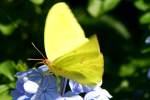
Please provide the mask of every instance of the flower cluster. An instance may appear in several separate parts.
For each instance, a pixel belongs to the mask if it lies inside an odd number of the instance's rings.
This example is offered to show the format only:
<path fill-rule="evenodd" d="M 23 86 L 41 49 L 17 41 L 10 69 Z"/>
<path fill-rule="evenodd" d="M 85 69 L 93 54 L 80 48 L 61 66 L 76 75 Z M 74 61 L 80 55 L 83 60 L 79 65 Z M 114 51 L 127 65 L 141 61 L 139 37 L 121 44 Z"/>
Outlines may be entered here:
<path fill-rule="evenodd" d="M 97 86 L 93 87 L 91 87 L 84 85 L 84 86 L 75 82 L 75 81 L 70 80 L 69 83 L 70 89 L 72 90 L 65 92 L 64 90 L 63 92 L 65 93 L 61 93 L 62 91 L 59 91 L 56 80 L 56 77 L 50 73 L 49 74 L 48 68 L 46 65 L 42 65 L 37 69 L 31 69 L 25 72 L 18 72 L 17 75 L 18 79 L 16 85 L 16 89 L 12 91 L 13 100 L 110 100 L 108 99 L 112 97 L 107 91 L 108 90 L 103 89 L 100 87 L 102 83 L 101 81 Z M 85 96 L 83 97 L 82 98 L 79 94 L 81 93 L 85 93 Z M 67 82 L 68 81 L 64 81 L 64 88 L 67 86 L 65 86 Z"/>

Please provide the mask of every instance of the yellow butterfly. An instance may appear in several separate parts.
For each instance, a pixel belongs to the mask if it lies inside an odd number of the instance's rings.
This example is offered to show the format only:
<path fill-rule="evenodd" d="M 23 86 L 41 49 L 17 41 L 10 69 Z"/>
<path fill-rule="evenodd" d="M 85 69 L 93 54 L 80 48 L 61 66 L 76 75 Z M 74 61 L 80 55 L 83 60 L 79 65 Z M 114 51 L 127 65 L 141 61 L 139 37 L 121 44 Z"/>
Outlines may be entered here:
<path fill-rule="evenodd" d="M 78 82 L 85 85 L 95 85 L 98 83 L 102 80 L 103 70 L 103 66 L 104 62 L 103 60 L 103 56 L 99 49 L 99 46 L 96 35 L 93 35 L 90 39 L 86 38 L 83 30 L 77 21 L 69 8 L 64 2 L 61 2 L 56 4 L 50 9 L 46 19 L 44 35 L 44 42 L 46 54 L 48 58 L 48 62 L 46 63 L 48 66 L 51 72 L 52 72 L 56 75 L 59 75 Z"/>

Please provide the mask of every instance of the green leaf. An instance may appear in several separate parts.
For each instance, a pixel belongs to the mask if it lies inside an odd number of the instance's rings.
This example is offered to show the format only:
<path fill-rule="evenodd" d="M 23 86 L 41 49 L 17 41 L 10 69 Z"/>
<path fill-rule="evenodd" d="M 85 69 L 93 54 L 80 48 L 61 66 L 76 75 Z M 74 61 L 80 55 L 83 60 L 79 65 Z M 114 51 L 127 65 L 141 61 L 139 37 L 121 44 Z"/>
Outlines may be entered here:
<path fill-rule="evenodd" d="M 112 10 L 119 4 L 121 0 L 104 0 L 103 4 L 103 8 L 105 12 L 111 10 Z"/>
<path fill-rule="evenodd" d="M 140 10 L 145 11 L 149 9 L 150 8 L 150 4 L 144 2 L 144 0 L 136 0 L 134 3 L 135 6 Z"/>
<path fill-rule="evenodd" d="M 14 82 L 10 82 L 12 83 L 0 85 L 0 100 L 12 100 L 12 98 L 9 93 L 10 93 L 10 90 L 9 92 L 10 88 L 15 88 L 15 83 Z"/>
<path fill-rule="evenodd" d="M 102 8 L 101 10 L 102 2 L 101 0 L 89 0 L 88 6 L 87 10 L 91 16 L 96 17 L 100 14 L 103 13 Z"/>
<path fill-rule="evenodd" d="M 146 48 L 141 51 L 141 53 L 146 53 L 150 52 L 150 47 L 148 48 Z"/>
<path fill-rule="evenodd" d="M 6 91 L 8 91 L 9 87 L 8 85 L 0 85 L 0 94 L 1 94 Z"/>
<path fill-rule="evenodd" d="M 5 25 L 0 23 L 0 31 L 5 35 L 11 35 L 11 34 L 14 30 L 15 29 L 13 25 L 11 24 Z"/>
<path fill-rule="evenodd" d="M 9 87 L 14 89 L 16 86 L 16 82 L 15 81 L 8 84 Z"/>
<path fill-rule="evenodd" d="M 136 70 L 139 69 L 143 68 L 141 69 L 143 69 L 150 66 L 150 58 L 130 58 L 129 61 L 130 59 L 129 63 L 125 64 L 121 64 L 123 65 L 120 67 L 119 75 L 122 77 L 132 76 L 137 75 L 137 74 Z"/>
<path fill-rule="evenodd" d="M 9 91 L 6 91 L 0 94 L 0 99 L 3 100 L 12 100 L 12 96 L 9 95 Z"/>
<path fill-rule="evenodd" d="M 87 11 L 88 11 L 90 15 L 94 17 L 98 17 L 98 16 L 103 14 L 108 11 L 111 10 L 117 6 L 118 3 L 119 5 L 120 0 L 89 0 L 88 5 Z"/>
<path fill-rule="evenodd" d="M 2 74 L 7 77 L 12 81 L 14 81 L 15 80 L 13 76 L 14 75 L 15 67 L 15 63 L 12 61 L 6 61 L 0 64 L 0 74 Z"/>
<path fill-rule="evenodd" d="M 2 33 L 2 34 L 7 36 L 11 35 L 18 26 L 19 23 L 20 25 L 21 21 L 22 20 L 17 20 L 12 23 L 8 24 L 4 24 L 0 23 L 0 30 Z"/>
<path fill-rule="evenodd" d="M 145 24 L 150 24 L 150 12 L 148 12 L 146 13 L 140 17 L 140 23 Z"/>
<path fill-rule="evenodd" d="M 18 71 L 26 71 L 27 69 L 27 64 L 21 60 L 20 59 L 15 67 L 17 70 Z"/>
<path fill-rule="evenodd" d="M 99 18 L 101 19 L 100 20 L 104 23 L 116 30 L 118 33 L 120 35 L 126 39 L 129 39 L 130 38 L 130 34 L 127 29 L 124 25 L 124 24 L 120 22 L 122 21 L 117 20 L 110 16 L 103 16 Z"/>
<path fill-rule="evenodd" d="M 9 91 L 9 89 L 15 88 L 16 82 L 11 82 L 8 84 L 1 84 L 0 87 L 0 94 L 2 94 L 4 92 Z"/>
<path fill-rule="evenodd" d="M 83 24 L 88 26 L 89 24 L 92 28 L 95 24 L 96 25 L 98 26 L 98 24 L 102 24 L 106 25 L 106 30 L 108 26 L 110 28 L 112 28 L 115 32 L 116 30 L 116 34 L 118 34 L 125 39 L 127 39 L 127 40 L 131 38 L 130 32 L 129 32 L 127 28 L 124 24 L 125 23 L 123 23 L 120 21 L 116 19 L 111 16 L 106 15 L 100 16 L 97 18 L 92 18 L 85 15 L 87 14 L 84 14 L 84 12 L 82 12 L 78 11 L 77 13 L 76 11 L 76 15 L 78 14 L 77 19 L 78 17 L 78 21 Z M 83 14 L 82 15 L 83 16 L 78 16 L 80 15 L 79 13 L 81 13 Z"/>
<path fill-rule="evenodd" d="M 29 0 L 34 4 L 39 5 L 43 4 L 44 0 Z"/>
<path fill-rule="evenodd" d="M 136 69 L 134 69 L 136 68 L 131 65 L 125 65 L 127 64 L 123 65 L 122 65 L 119 72 L 119 75 L 122 77 L 130 76 L 134 74 Z"/>
<path fill-rule="evenodd" d="M 122 80 L 120 84 L 120 86 L 119 84 L 115 90 L 116 94 L 117 93 L 122 90 L 129 89 L 129 81 L 127 80 Z"/>
<path fill-rule="evenodd" d="M 137 66 L 138 68 L 142 68 L 150 66 L 150 58 L 134 58 L 133 60 L 132 58 L 131 64 L 132 62 L 133 66 Z"/>

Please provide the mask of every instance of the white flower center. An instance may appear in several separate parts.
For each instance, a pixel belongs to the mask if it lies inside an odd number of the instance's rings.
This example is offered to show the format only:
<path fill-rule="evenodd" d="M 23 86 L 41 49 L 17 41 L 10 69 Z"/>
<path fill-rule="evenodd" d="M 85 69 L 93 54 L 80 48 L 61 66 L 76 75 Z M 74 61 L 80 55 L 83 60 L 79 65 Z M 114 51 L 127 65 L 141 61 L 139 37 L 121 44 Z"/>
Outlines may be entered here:
<path fill-rule="evenodd" d="M 32 94 L 36 93 L 39 87 L 40 86 L 36 83 L 32 81 L 28 80 L 24 83 L 24 85 L 23 86 L 25 91 Z"/>

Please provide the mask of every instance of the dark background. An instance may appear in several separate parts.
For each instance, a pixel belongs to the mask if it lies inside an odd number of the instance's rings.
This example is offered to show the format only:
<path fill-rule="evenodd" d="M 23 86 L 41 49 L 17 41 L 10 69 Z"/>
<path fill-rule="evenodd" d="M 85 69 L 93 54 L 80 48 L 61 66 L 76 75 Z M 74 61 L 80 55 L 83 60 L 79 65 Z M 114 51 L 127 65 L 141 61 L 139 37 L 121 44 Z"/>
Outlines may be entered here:
<path fill-rule="evenodd" d="M 98 36 L 99 42 L 105 61 L 105 69 L 102 88 L 107 89 L 113 97 L 112 100 L 150 100 L 150 77 L 148 77 L 148 70 L 150 67 L 150 44 L 145 44 L 146 37 L 150 35 L 150 0 L 86 0 L 24 0 L 1 0 L 0 3 L 0 80 L 0 98 L 7 100 L 11 99 L 10 92 L 15 86 L 16 79 L 15 74 L 18 71 L 23 71 L 33 67 L 37 61 L 28 61 L 27 58 L 42 58 L 42 56 L 35 50 L 31 44 L 32 41 L 41 52 L 45 55 L 43 39 L 45 19 L 47 14 L 50 7 L 56 3 L 61 1 L 65 2 L 69 5 L 85 32 L 87 36 L 96 33 Z M 96 6 L 101 6 L 100 8 L 96 8 L 91 11 L 87 10 Z M 96 1 L 101 2 L 101 4 L 95 3 L 93 2 Z M 94 11 L 97 14 L 93 14 Z"/>

